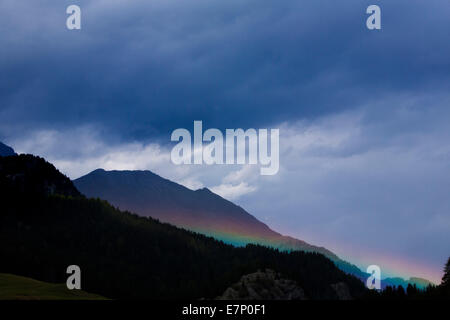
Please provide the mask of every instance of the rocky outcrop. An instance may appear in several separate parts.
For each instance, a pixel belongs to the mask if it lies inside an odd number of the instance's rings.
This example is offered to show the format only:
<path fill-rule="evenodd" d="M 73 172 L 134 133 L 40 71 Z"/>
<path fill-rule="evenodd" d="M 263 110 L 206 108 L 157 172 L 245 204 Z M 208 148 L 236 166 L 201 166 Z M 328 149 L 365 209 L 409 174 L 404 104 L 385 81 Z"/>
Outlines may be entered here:
<path fill-rule="evenodd" d="M 240 280 L 227 289 L 225 291 L 221 296 L 216 298 L 220 300 L 307 300 L 303 290 L 295 281 L 281 278 L 281 275 L 267 268 L 265 271 L 258 271 L 254 273 L 242 276 Z"/>
<path fill-rule="evenodd" d="M 342 282 L 338 282 L 340 283 L 332 284 L 331 286 L 335 292 L 339 300 L 351 300 L 353 299 L 350 293 L 350 291 L 346 283 Z"/>

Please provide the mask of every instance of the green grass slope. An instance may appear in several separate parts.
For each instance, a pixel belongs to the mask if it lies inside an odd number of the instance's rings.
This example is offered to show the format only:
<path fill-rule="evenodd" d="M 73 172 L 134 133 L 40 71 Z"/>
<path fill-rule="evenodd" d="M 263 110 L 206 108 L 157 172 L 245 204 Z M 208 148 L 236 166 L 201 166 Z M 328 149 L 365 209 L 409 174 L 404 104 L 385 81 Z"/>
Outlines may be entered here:
<path fill-rule="evenodd" d="M 9 274 L 0 274 L 0 300 L 101 300 L 106 298 L 98 295 L 88 293 L 81 290 L 68 290 L 65 284 L 56 284 L 38 281 L 33 279 Z"/>

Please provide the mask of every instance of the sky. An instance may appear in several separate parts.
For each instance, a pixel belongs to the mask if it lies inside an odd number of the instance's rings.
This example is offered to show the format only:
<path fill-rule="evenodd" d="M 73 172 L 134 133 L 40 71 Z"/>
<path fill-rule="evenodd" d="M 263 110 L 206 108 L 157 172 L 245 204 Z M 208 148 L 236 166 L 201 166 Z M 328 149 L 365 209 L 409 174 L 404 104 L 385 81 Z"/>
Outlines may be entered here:
<path fill-rule="evenodd" d="M 166 0 L 26 1 L 0 0 L 0 140 L 21 152 L 43 156 L 71 178 L 77 178 L 95 169 L 147 169 L 194 189 L 206 187 L 241 206 L 275 230 L 327 248 L 363 268 L 371 264 L 380 265 L 383 275 L 418 276 L 439 282 L 443 267 L 450 254 L 450 125 L 450 2 L 443 0 L 418 1 L 302 0 Z M 280 171 L 274 176 L 261 176 L 256 165 L 175 166 L 170 162 L 171 132 L 179 127 L 193 130 L 193 120 L 202 120 L 204 128 L 276 128 L 280 130 Z M 366 29 L 366 9 L 371 3 L 381 6 L 382 30 Z M 66 8 L 73 4 L 79 5 L 82 13 L 81 30 L 68 30 Z"/>

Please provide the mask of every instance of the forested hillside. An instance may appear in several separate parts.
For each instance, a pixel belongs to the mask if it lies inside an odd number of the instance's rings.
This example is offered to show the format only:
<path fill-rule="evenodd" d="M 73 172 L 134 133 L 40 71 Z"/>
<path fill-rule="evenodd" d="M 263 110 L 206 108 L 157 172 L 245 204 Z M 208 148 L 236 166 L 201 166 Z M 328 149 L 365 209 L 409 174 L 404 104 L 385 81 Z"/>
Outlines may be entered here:
<path fill-rule="evenodd" d="M 65 272 L 68 265 L 80 265 L 82 272 L 82 289 L 110 298 L 147 298 L 164 299 L 187 298 L 212 298 L 221 294 L 231 284 L 239 280 L 242 275 L 269 268 L 298 283 L 309 299 L 333 299 L 337 296 L 331 285 L 342 282 L 347 284 L 353 297 L 358 297 L 365 293 L 363 283 L 339 270 L 330 260 L 319 254 L 299 252 L 288 253 L 253 245 L 242 248 L 236 248 L 213 239 L 127 212 L 120 211 L 100 199 L 87 199 L 78 192 L 69 180 L 43 159 L 27 155 L 0 158 L 0 192 L 2 199 L 0 218 L 0 272 L 27 276 L 43 281 L 64 283 L 67 276 Z"/>

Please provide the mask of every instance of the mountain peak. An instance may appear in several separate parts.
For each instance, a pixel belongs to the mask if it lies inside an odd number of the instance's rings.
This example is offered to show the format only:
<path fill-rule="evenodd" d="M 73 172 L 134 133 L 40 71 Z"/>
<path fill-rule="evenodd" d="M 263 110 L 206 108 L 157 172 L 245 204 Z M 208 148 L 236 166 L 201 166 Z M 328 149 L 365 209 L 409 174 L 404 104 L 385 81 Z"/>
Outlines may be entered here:
<path fill-rule="evenodd" d="M 149 170 L 106 170 L 102 168 L 99 168 L 92 171 L 83 177 L 99 174 L 104 174 L 112 176 L 116 175 L 117 176 L 135 175 L 135 176 L 139 175 L 140 176 L 158 176 L 158 175 Z"/>
<path fill-rule="evenodd" d="M 94 173 L 98 172 L 98 173 L 102 172 L 106 172 L 106 170 L 102 168 L 99 168 L 95 170 L 90 173 Z"/>
<path fill-rule="evenodd" d="M 202 192 L 209 193 L 213 193 L 211 190 L 205 187 L 203 188 L 201 188 L 194 191 L 197 192 Z"/>
<path fill-rule="evenodd" d="M 0 143 L 0 156 L 12 156 L 16 155 L 14 149 L 6 145 L 1 142 Z"/>

